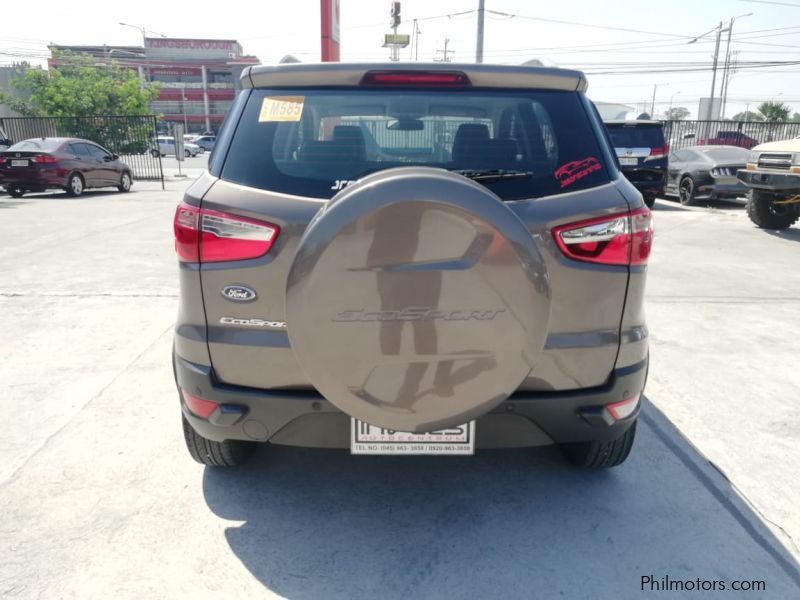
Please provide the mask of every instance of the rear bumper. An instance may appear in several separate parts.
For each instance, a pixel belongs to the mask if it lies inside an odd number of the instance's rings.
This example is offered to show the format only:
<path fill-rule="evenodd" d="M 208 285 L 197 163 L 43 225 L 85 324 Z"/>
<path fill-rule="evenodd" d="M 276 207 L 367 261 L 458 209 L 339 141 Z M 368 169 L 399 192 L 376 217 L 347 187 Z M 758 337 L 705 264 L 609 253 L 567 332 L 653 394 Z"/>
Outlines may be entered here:
<path fill-rule="evenodd" d="M 189 412 L 181 399 L 181 408 L 188 421 L 200 435 L 213 440 L 238 439 L 310 447 L 349 448 L 350 417 L 331 404 L 315 391 L 297 390 L 259 390 L 216 383 L 211 367 L 189 362 L 173 353 L 175 377 L 178 388 L 222 405 L 208 420 L 198 418 Z M 604 405 L 635 396 L 643 391 L 647 374 L 648 360 L 615 371 L 605 385 L 589 389 L 564 392 L 522 392 L 514 394 L 489 413 L 476 420 L 476 446 L 482 448 L 521 447 L 585 441 L 606 441 L 617 437 L 630 427 L 638 415 L 638 409 L 628 418 L 609 424 L 602 416 Z"/>
<path fill-rule="evenodd" d="M 644 196 L 656 196 L 662 194 L 664 186 L 666 169 L 656 168 L 642 168 L 622 167 L 622 173 Z"/>
<path fill-rule="evenodd" d="M 26 172 L 14 173 L 11 169 L 0 171 L 0 186 L 8 187 L 19 187 L 29 190 L 41 190 L 53 188 L 61 188 L 65 187 L 67 183 L 65 174 L 60 174 L 61 169 L 50 169 L 33 172 L 27 171 Z"/>
<path fill-rule="evenodd" d="M 745 195 L 749 189 L 743 182 L 737 182 L 728 184 L 714 183 L 699 185 L 697 189 L 696 199 L 710 199 L 733 198 Z"/>
<path fill-rule="evenodd" d="M 751 171 L 740 169 L 737 173 L 737 178 L 751 188 L 769 190 L 771 191 L 800 193 L 800 175 L 789 173 L 772 173 L 761 171 Z"/>

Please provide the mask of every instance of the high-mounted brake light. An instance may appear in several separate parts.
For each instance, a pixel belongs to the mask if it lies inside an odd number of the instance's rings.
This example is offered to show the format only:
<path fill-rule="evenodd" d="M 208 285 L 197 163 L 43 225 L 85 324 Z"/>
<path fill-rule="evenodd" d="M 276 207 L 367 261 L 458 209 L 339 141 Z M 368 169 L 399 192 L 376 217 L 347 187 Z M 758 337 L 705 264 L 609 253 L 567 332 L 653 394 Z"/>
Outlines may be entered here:
<path fill-rule="evenodd" d="M 204 263 L 250 259 L 262 256 L 269 251 L 278 235 L 279 227 L 271 223 L 229 214 L 209 209 L 201 209 L 182 202 L 177 208 L 174 219 L 175 246 L 180 260 L 188 262 L 199 262 Z"/>
<path fill-rule="evenodd" d="M 651 251 L 653 238 L 652 215 L 648 208 L 644 207 L 634 211 L 586 220 L 555 227 L 552 231 L 554 239 L 560 250 L 569 258 L 580 261 L 610 265 L 641 265 L 646 264 Z"/>
<path fill-rule="evenodd" d="M 466 74 L 459 71 L 369 71 L 361 78 L 361 86 L 413 86 L 436 87 L 467 87 L 472 84 Z"/>

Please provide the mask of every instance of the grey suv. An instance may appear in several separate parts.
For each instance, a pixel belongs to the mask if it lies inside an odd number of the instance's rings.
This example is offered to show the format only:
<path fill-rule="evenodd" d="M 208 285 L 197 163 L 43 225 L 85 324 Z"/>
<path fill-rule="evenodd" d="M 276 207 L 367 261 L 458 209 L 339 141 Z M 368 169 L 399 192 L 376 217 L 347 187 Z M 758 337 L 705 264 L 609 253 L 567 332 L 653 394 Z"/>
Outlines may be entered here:
<path fill-rule="evenodd" d="M 242 90 L 229 112 L 205 174 L 189 187 L 174 216 L 175 241 L 180 263 L 180 302 L 173 357 L 187 447 L 193 458 L 206 465 L 231 466 L 246 460 L 258 442 L 315 447 L 350 447 L 354 453 L 463 454 L 477 448 L 559 445 L 572 463 L 599 469 L 621 464 L 630 452 L 648 367 L 648 335 L 642 306 L 647 266 L 652 243 L 651 215 L 638 192 L 620 173 L 602 121 L 584 94 L 587 84 L 581 72 L 548 68 L 441 64 L 337 64 L 254 66 L 242 72 Z"/>

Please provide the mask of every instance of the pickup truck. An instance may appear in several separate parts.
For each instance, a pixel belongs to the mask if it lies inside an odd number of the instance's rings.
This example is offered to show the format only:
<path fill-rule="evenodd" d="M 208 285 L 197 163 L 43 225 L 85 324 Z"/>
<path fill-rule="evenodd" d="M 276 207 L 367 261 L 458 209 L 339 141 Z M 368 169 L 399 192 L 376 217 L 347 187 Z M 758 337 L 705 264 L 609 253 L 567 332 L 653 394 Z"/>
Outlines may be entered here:
<path fill-rule="evenodd" d="M 770 229 L 786 229 L 795 223 L 800 217 L 800 137 L 792 139 L 761 144 L 752 148 L 747 160 L 746 168 L 738 170 L 737 177 L 750 188 L 747 204 L 747 212 L 749 217 L 758 227 Z"/>

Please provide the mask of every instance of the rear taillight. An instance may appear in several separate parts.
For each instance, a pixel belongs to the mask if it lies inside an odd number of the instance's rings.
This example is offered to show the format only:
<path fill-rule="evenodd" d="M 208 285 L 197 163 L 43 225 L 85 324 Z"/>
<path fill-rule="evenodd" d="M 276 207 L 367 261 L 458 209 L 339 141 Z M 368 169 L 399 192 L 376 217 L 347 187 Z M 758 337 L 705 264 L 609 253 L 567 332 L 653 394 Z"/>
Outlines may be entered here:
<path fill-rule="evenodd" d="M 466 74 L 459 71 L 367 71 L 360 82 L 362 86 L 372 85 L 377 86 L 414 86 L 437 87 L 467 87 L 472 84 Z"/>
<path fill-rule="evenodd" d="M 645 161 L 652 160 L 664 157 L 668 155 L 669 151 L 669 147 L 668 143 L 658 147 L 651 148 L 649 156 L 645 158 Z"/>
<path fill-rule="evenodd" d="M 558 247 L 568 258 L 579 261 L 611 265 L 646 265 L 652 247 L 653 233 L 651 211 L 644 207 L 634 211 L 567 224 L 553 228 L 552 233 Z"/>
<path fill-rule="evenodd" d="M 31 159 L 33 163 L 40 164 L 54 164 L 58 162 L 57 158 L 51 155 L 43 154 L 35 156 Z"/>
<path fill-rule="evenodd" d="M 0 165 L 4 164 L 7 160 L 5 156 L 0 155 Z"/>
<path fill-rule="evenodd" d="M 270 223 L 229 214 L 209 209 L 201 209 L 182 202 L 176 209 L 174 220 L 175 248 L 180 260 L 190 262 L 199 262 L 203 263 L 251 259 L 265 255 L 271 248 L 279 232 L 279 227 Z"/>

